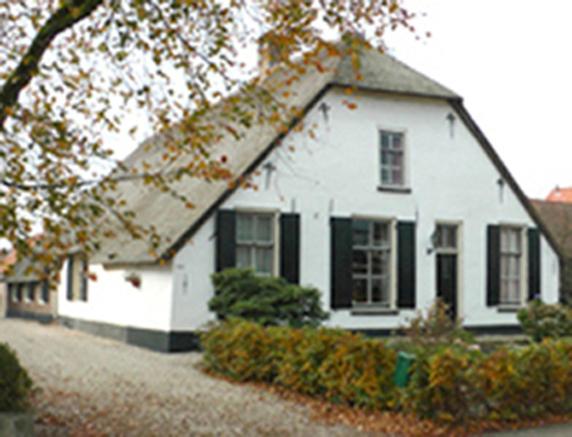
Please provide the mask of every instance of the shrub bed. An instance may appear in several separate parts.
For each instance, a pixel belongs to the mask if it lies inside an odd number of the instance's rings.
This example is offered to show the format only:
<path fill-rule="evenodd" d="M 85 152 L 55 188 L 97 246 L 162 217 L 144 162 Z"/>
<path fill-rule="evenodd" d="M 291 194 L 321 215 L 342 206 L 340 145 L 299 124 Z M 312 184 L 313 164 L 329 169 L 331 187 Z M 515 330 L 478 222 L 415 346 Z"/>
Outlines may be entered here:
<path fill-rule="evenodd" d="M 207 369 L 240 381 L 256 381 L 279 385 L 303 394 L 322 397 L 332 402 L 371 409 L 404 411 L 420 417 L 445 422 L 461 423 L 476 420 L 516 420 L 542 417 L 551 414 L 572 414 L 572 342 L 561 340 L 548 340 L 517 349 L 501 348 L 490 354 L 460 343 L 419 348 L 408 386 L 403 389 L 396 388 L 393 381 L 397 352 L 383 342 L 340 330 L 278 327 L 263 327 L 254 323 L 237 320 L 232 320 L 215 326 L 203 335 L 204 361 Z"/>
<path fill-rule="evenodd" d="M 28 398 L 32 385 L 31 379 L 26 371 L 20 364 L 14 351 L 6 344 L 0 344 L 0 412 L 18 412 L 26 410 L 28 406 Z"/>
<path fill-rule="evenodd" d="M 265 328 L 254 323 L 234 319 L 218 325 L 202 335 L 205 368 L 239 381 L 256 381 L 276 384 L 304 394 L 324 397 L 333 402 L 372 408 L 388 408 L 393 405 L 396 391 L 392 381 L 397 352 L 388 348 L 381 342 L 348 332 L 330 329 L 271 327 Z"/>

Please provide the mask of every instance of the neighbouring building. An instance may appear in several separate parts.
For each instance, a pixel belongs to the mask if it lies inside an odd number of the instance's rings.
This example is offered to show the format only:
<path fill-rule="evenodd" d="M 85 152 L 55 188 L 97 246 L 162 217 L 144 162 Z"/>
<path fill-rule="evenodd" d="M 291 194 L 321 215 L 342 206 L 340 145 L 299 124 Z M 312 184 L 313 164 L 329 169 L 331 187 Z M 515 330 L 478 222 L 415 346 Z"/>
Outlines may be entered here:
<path fill-rule="evenodd" d="M 238 175 L 251 175 L 259 190 L 229 187 L 227 183 L 193 179 L 175 187 L 196 203 L 191 210 L 168 194 L 134 181 L 119 184 L 119 193 L 143 224 L 154 224 L 161 235 L 172 237 L 152 257 L 143 241 L 120 238 L 106 241 L 89 261 L 75 254 L 64 263 L 58 293 L 58 316 L 66 325 L 163 351 L 182 350 L 196 346 L 196 332 L 215 317 L 206 306 L 214 292 L 210 277 L 213 272 L 231 267 L 251 267 L 262 275 L 281 275 L 291 282 L 316 286 L 322 293 L 323 305 L 332 313 L 327 325 L 372 333 L 393 331 L 440 296 L 467 327 L 479 332 L 508 332 L 519 328 L 515 312 L 534 296 L 555 303 L 559 298 L 559 247 L 496 152 L 463 105 L 461 96 L 387 55 L 364 49 L 361 59 L 361 78 L 357 79 L 348 57 L 325 58 L 326 73 L 312 68 L 276 96 L 303 110 L 304 127 L 279 136 L 273 128 L 254 126 L 238 141 L 228 135 L 212 146 L 212 156 L 225 156 L 232 171 Z M 148 147 L 161 139 L 157 135 L 125 160 L 128 167 L 161 154 L 160 147 Z M 87 265 L 98 281 L 85 280 Z M 279 67 L 268 78 L 285 74 Z"/>
<path fill-rule="evenodd" d="M 572 304 L 572 194 L 568 200 L 563 200 L 559 201 L 551 200 L 532 200 L 532 203 L 546 226 L 548 231 L 552 234 L 560 249 L 560 292 L 562 301 Z M 548 199 L 553 197 L 549 195 Z"/>
<path fill-rule="evenodd" d="M 572 187 L 566 187 L 562 188 L 557 186 L 547 195 L 546 201 L 553 202 L 557 202 L 572 203 Z"/>
<path fill-rule="evenodd" d="M 0 299 L 3 303 L 4 312 L 0 314 L 12 317 L 20 317 L 33 319 L 45 322 L 49 322 L 57 318 L 57 291 L 56 287 L 51 287 L 48 280 L 41 279 L 37 269 L 32 268 L 30 261 L 26 259 L 18 261 L 16 251 L 12 250 L 6 256 L 0 268 Z M 8 273 L 8 266 L 12 266 L 12 270 Z"/>

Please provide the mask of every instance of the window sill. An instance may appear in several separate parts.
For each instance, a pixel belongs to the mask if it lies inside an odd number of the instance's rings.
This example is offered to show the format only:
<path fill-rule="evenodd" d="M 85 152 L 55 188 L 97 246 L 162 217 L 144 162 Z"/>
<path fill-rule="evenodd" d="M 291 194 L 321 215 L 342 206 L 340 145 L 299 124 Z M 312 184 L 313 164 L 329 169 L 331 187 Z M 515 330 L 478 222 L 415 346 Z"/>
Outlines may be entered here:
<path fill-rule="evenodd" d="M 524 307 L 521 305 L 504 305 L 498 307 L 497 310 L 500 313 L 516 313 L 521 309 Z"/>
<path fill-rule="evenodd" d="M 399 315 L 399 310 L 392 308 L 385 307 L 367 306 L 361 307 L 353 307 L 350 312 L 351 315 L 363 316 L 382 315 Z"/>
<path fill-rule="evenodd" d="M 381 185 L 377 187 L 377 191 L 382 192 L 394 193 L 401 194 L 409 194 L 412 192 L 411 188 L 407 187 L 391 186 L 383 186 Z"/>

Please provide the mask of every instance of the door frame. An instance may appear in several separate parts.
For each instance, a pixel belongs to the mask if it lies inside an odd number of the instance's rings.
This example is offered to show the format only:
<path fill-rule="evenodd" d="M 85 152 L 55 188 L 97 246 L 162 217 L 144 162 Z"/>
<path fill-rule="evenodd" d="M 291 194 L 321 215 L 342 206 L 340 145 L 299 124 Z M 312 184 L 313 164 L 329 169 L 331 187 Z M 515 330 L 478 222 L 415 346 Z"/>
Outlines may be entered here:
<path fill-rule="evenodd" d="M 440 254 L 456 255 L 456 319 L 462 323 L 464 319 L 464 296 L 463 281 L 464 273 L 462 268 L 463 264 L 464 249 L 463 226 L 463 222 L 460 220 L 435 220 L 434 231 L 436 231 L 438 226 L 442 225 L 447 226 L 455 226 L 456 230 L 456 249 L 446 248 L 440 248 L 436 247 L 434 251 L 433 271 L 435 275 L 435 279 L 433 282 L 435 288 L 434 293 L 436 298 L 438 294 L 437 285 L 437 256 Z"/>

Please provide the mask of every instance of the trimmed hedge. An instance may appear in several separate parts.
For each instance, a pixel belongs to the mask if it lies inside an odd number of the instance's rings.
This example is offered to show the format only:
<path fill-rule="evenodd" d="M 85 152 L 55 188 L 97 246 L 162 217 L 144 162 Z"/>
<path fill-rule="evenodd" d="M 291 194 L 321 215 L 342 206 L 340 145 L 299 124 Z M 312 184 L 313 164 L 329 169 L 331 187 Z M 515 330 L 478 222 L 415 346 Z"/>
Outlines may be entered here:
<path fill-rule="evenodd" d="M 28 409 L 28 397 L 32 387 L 32 382 L 26 370 L 20 364 L 14 351 L 6 344 L 0 344 L 0 412 L 19 412 Z"/>
<path fill-rule="evenodd" d="M 395 391 L 392 381 L 397 352 L 388 348 L 381 342 L 348 332 L 323 328 L 315 329 L 308 328 L 296 329 L 285 327 L 263 327 L 254 323 L 235 319 L 218 325 L 203 335 L 201 340 L 204 351 L 204 362 L 207 369 L 227 376 L 238 381 L 256 381 L 276 384 L 305 394 L 323 397 L 333 402 L 366 407 L 385 409 L 394 405 Z"/>
<path fill-rule="evenodd" d="M 550 340 L 517 349 L 501 348 L 490 354 L 486 354 L 475 348 L 461 344 L 418 349 L 417 358 L 412 369 L 410 382 L 405 389 L 396 388 L 393 381 L 397 352 L 381 341 L 344 331 L 329 329 L 296 329 L 285 327 L 263 327 L 251 322 L 231 320 L 217 325 L 203 334 L 204 362 L 207 369 L 239 381 L 255 381 L 276 384 L 307 395 L 318 396 L 336 403 L 378 410 L 398 410 L 413 413 L 419 417 L 458 423 L 481 419 L 508 420 L 535 418 L 550 414 L 567 414 L 572 412 L 572 342 L 561 340 Z"/>
<path fill-rule="evenodd" d="M 411 383 L 405 391 L 404 407 L 421 417 L 450 422 L 461 422 L 474 419 L 511 420 L 535 418 L 550 414 L 567 414 L 572 412 L 572 343 L 564 341 L 545 340 L 544 342 L 517 349 L 501 348 L 490 354 L 453 347 L 442 348 L 426 356 L 419 357 L 414 367 Z"/>

